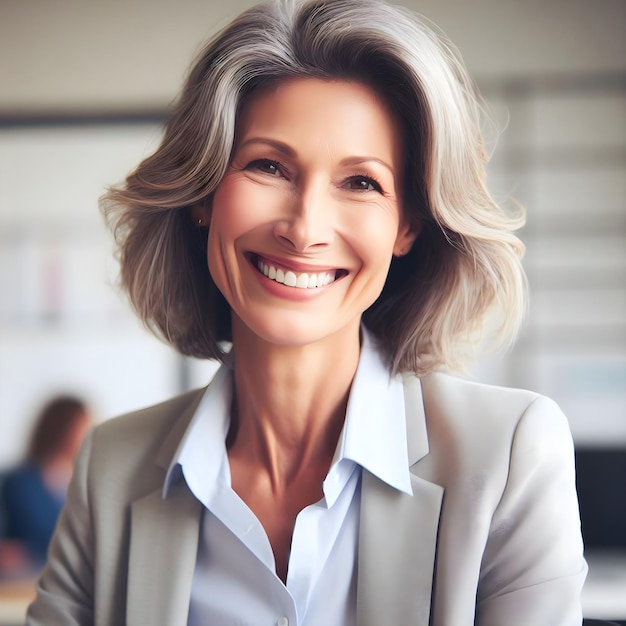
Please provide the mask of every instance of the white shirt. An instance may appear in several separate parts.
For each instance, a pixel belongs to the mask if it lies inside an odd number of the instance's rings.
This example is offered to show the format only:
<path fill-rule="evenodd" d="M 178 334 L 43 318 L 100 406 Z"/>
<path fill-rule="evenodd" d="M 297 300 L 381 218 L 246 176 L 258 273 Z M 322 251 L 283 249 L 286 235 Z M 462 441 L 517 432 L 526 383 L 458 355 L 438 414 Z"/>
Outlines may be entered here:
<path fill-rule="evenodd" d="M 293 533 L 286 585 L 276 576 L 273 552 L 261 523 L 231 487 L 230 471 L 225 441 L 229 426 L 232 395 L 232 370 L 226 365 L 222 366 L 209 386 L 192 419 L 169 469 L 164 486 L 164 498 L 171 483 L 182 474 L 190 490 L 205 507 L 190 603 L 189 626 L 213 625 L 218 626 L 351 626 L 355 625 L 357 563 L 361 472 L 363 467 L 396 489 L 411 494 L 407 450 L 403 387 L 400 377 L 391 377 L 367 332 L 363 329 L 363 343 L 359 363 L 349 398 L 345 422 L 330 469 L 323 483 L 324 498 L 302 510 L 297 516 Z"/>

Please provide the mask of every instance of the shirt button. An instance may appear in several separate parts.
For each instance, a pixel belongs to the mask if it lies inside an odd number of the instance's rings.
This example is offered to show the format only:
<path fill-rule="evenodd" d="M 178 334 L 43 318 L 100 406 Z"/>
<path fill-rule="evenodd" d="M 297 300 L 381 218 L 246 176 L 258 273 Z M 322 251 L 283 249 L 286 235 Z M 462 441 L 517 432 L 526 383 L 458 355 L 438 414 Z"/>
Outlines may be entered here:
<path fill-rule="evenodd" d="M 289 619 L 286 617 L 282 617 L 278 619 L 276 623 L 276 626 L 289 626 Z"/>

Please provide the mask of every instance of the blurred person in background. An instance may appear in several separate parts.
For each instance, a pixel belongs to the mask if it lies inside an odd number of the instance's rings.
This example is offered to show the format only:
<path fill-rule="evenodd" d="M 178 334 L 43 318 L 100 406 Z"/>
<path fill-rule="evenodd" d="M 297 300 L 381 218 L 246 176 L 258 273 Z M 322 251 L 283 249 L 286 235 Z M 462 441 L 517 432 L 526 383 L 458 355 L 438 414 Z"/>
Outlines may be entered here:
<path fill-rule="evenodd" d="M 49 542 L 65 499 L 76 456 L 85 435 L 92 422 L 91 414 L 85 402 L 75 396 L 63 395 L 49 400 L 42 409 L 35 423 L 25 460 L 19 465 L 0 476 L 0 575 L 5 578 L 12 578 L 31 575 L 39 570 L 45 562 Z"/>

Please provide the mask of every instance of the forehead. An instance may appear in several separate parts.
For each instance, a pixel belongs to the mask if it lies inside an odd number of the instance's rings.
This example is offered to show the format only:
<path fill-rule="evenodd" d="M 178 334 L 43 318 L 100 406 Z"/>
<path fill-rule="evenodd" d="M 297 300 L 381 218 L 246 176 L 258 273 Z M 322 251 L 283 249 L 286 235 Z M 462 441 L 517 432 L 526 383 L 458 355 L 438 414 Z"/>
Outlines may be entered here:
<path fill-rule="evenodd" d="M 399 155 L 402 135 L 398 121 L 382 98 L 370 87 L 360 82 L 347 80 L 330 80 L 314 78 L 293 78 L 270 84 L 253 93 L 245 102 L 237 123 L 237 140 L 241 141 L 256 133 L 287 133 L 299 137 L 314 135 L 320 139 L 348 142 L 356 148 L 360 146 L 386 150 Z"/>

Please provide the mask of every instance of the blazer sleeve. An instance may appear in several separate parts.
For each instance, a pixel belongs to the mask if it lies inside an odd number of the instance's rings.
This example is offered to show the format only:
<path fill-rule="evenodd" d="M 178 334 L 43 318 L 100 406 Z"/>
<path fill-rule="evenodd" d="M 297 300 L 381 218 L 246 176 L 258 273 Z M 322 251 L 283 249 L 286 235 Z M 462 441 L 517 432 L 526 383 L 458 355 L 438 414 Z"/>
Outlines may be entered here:
<path fill-rule="evenodd" d="M 580 626 L 582 619 L 580 596 L 587 570 L 584 559 L 575 478 L 573 444 L 566 418 L 553 401 L 540 396 L 532 402 L 518 423 L 513 440 L 506 486 L 494 514 L 483 560 L 477 603 L 476 624 L 480 626 L 543 626 Z"/>
<path fill-rule="evenodd" d="M 87 435 L 77 459 L 72 479 L 69 486 L 67 498 L 50 545 L 47 563 L 36 586 L 37 596 L 28 609 L 26 626 L 88 626 L 94 623 L 94 550 L 92 517 L 89 504 L 88 481 L 88 470 L 93 440 L 93 432 Z"/>

